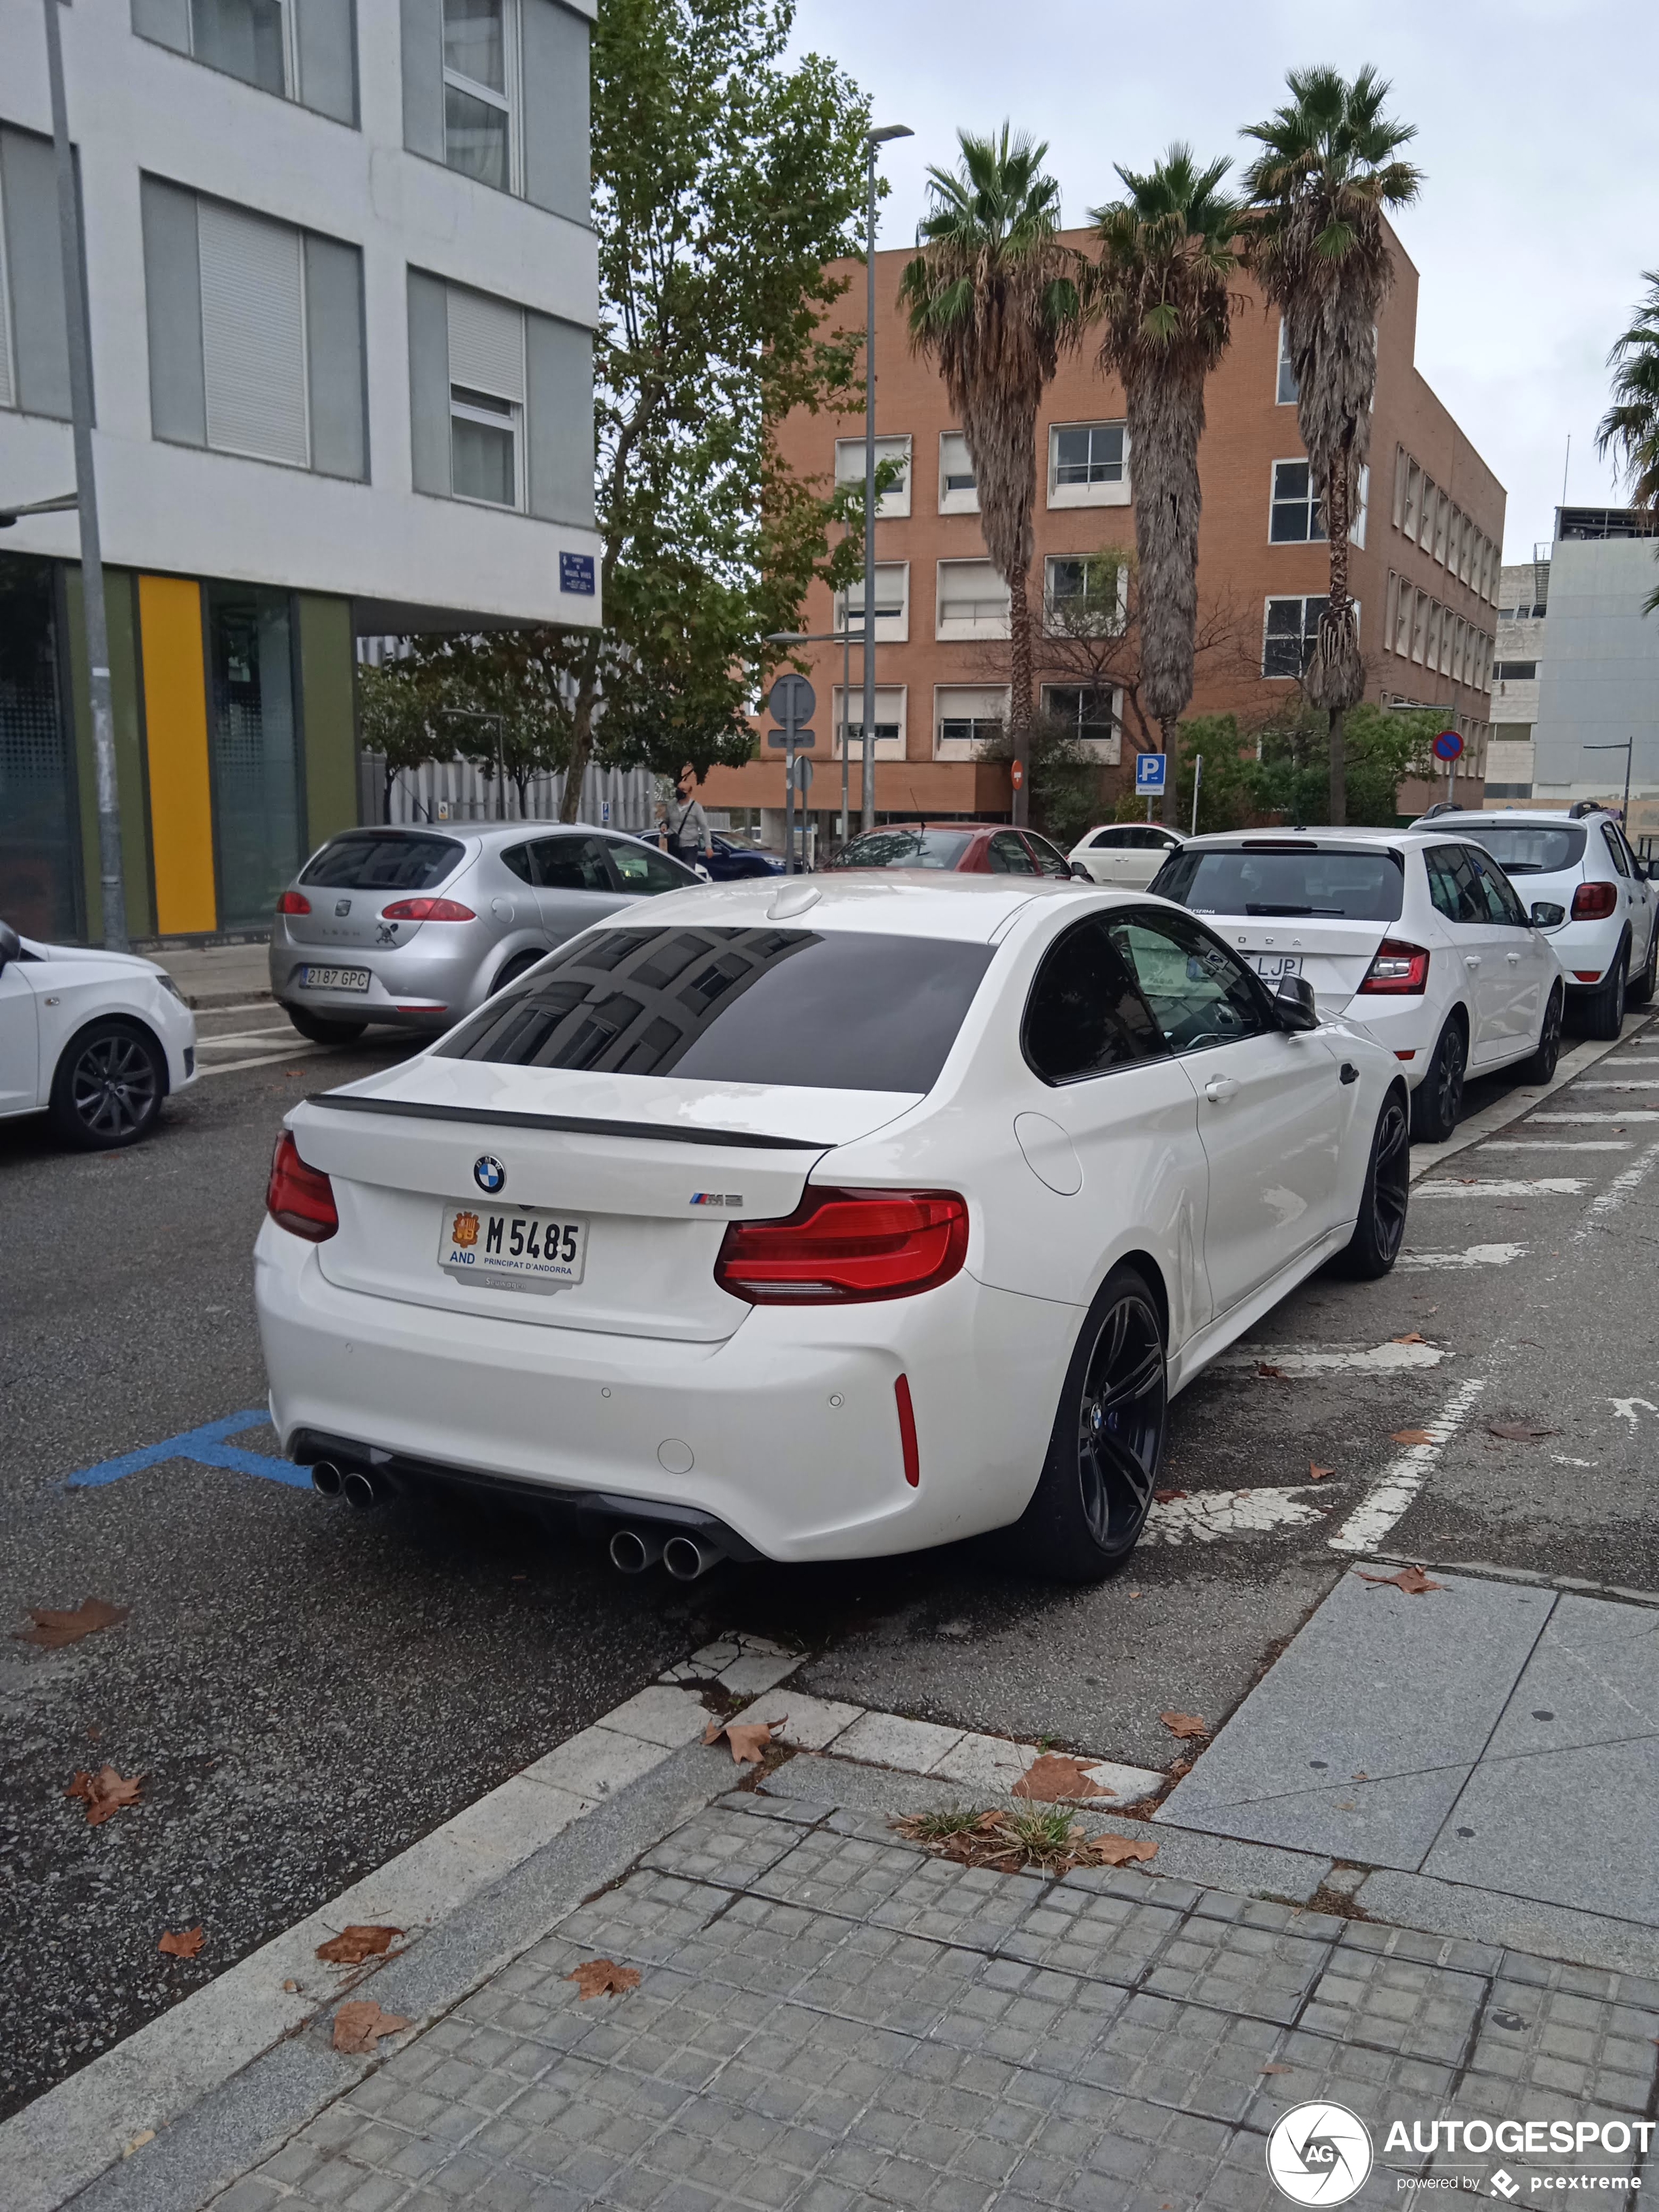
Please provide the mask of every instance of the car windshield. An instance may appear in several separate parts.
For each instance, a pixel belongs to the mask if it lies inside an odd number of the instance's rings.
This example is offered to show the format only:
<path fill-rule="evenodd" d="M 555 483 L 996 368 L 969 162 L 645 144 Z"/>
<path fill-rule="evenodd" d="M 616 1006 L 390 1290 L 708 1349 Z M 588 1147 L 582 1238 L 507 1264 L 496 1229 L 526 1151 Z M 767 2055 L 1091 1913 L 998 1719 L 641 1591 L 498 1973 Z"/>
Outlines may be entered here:
<path fill-rule="evenodd" d="M 1403 867 L 1400 856 L 1393 851 L 1267 846 L 1188 850 L 1171 856 L 1152 883 L 1152 890 L 1201 914 L 1267 917 L 1334 919 L 1386 921 L 1400 917 L 1403 902 Z"/>
<path fill-rule="evenodd" d="M 1587 834 L 1583 824 L 1492 824 L 1490 817 L 1465 832 L 1486 850 L 1510 876 L 1559 873 L 1577 866 L 1583 856 Z"/>
<path fill-rule="evenodd" d="M 875 868 L 910 867 L 954 870 L 969 844 L 971 833 L 936 830 L 915 826 L 878 829 L 854 839 L 830 864 L 834 868 Z"/>
<path fill-rule="evenodd" d="M 465 853 L 465 848 L 454 840 L 436 836 L 368 833 L 343 836 L 332 841 L 311 860 L 301 875 L 301 882 L 346 889 L 420 891 L 433 889 L 452 873 Z"/>
<path fill-rule="evenodd" d="M 994 951 L 991 945 L 863 932 L 763 928 L 612 929 L 575 938 L 535 969 L 532 981 L 499 994 L 436 1048 L 439 1055 L 520 1066 L 588 1070 L 786 1086 L 926 1092 L 934 1082 Z"/>

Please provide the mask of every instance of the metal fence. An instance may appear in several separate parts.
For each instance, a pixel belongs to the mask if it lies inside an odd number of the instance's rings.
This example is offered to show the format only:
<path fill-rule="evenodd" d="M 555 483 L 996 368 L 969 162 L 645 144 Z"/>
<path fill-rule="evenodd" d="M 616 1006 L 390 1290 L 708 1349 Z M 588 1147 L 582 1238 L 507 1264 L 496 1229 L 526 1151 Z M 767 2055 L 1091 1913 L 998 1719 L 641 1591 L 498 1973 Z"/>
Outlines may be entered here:
<path fill-rule="evenodd" d="M 557 819 L 565 778 L 562 774 L 538 775 L 530 781 L 522 810 L 515 781 L 487 777 L 476 763 L 463 760 L 424 763 L 417 769 L 399 770 L 387 784 L 384 757 L 367 751 L 360 756 L 360 816 L 365 823 Z M 583 779 L 579 818 L 586 823 L 644 835 L 655 831 L 658 809 L 658 780 L 647 769 L 617 770 L 589 766 Z"/>

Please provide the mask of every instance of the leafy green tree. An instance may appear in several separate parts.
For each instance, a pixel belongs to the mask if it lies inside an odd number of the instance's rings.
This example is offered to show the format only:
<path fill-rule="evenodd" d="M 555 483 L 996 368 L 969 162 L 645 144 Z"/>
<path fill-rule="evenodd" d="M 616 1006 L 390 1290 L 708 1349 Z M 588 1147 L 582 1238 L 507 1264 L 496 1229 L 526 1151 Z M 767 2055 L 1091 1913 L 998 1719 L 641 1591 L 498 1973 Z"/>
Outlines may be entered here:
<path fill-rule="evenodd" d="M 1613 369 L 1613 403 L 1598 428 L 1596 443 L 1599 456 L 1613 454 L 1635 506 L 1659 514 L 1659 269 L 1643 272 L 1647 291 L 1633 312 L 1632 324 L 1610 349 L 1607 365 Z M 1659 611 L 1659 586 L 1644 601 L 1644 612 Z"/>
<path fill-rule="evenodd" d="M 382 763 L 382 812 L 389 814 L 391 794 L 399 773 L 414 770 L 450 748 L 434 734 L 431 717 L 434 702 L 422 670 L 411 657 L 361 665 L 358 671 L 358 708 L 361 742 L 365 750 L 380 757 Z"/>
<path fill-rule="evenodd" d="M 1103 819 L 1108 809 L 1104 793 L 1110 772 L 1077 736 L 1070 724 L 1041 711 L 1034 714 L 1027 730 L 1025 789 L 1029 823 L 1067 852 L 1090 825 Z M 980 745 L 978 758 L 1011 763 L 1016 757 L 1013 732 L 1007 729 Z"/>
<path fill-rule="evenodd" d="M 1197 828 L 1200 834 L 1244 828 L 1258 816 L 1257 762 L 1246 751 L 1237 714 L 1230 713 L 1192 717 L 1181 723 L 1173 749 L 1175 765 L 1169 821 L 1176 828 L 1190 832 L 1194 820 L 1194 790 L 1196 779 L 1199 801 Z M 1202 775 L 1197 776 L 1197 763 L 1202 760 Z"/>
<path fill-rule="evenodd" d="M 1346 717 L 1349 822 L 1390 828 L 1398 822 L 1398 787 L 1409 777 L 1432 775 L 1431 741 L 1443 723 L 1437 712 L 1395 710 L 1362 701 Z M 1276 814 L 1292 823 L 1318 823 L 1322 818 L 1330 787 L 1330 720 L 1328 715 L 1306 708 L 1289 723 L 1261 732 L 1259 760 L 1251 780 L 1258 813 Z"/>
<path fill-rule="evenodd" d="M 983 538 L 992 562 L 1011 592 L 1010 730 L 1013 759 L 1025 769 L 1031 762 L 1032 638 L 1027 583 L 1034 550 L 1037 410 L 1063 351 L 1080 342 L 1082 259 L 1059 240 L 1059 186 L 1041 167 L 1048 149 L 1005 125 L 997 138 L 957 133 L 962 158 L 957 171 L 929 168 L 931 208 L 918 228 L 918 252 L 904 272 L 900 288 L 915 349 L 937 365 L 974 462 Z M 1029 777 L 1014 792 L 1015 821 L 1027 819 Z"/>
<path fill-rule="evenodd" d="M 1364 672 L 1348 581 L 1348 535 L 1361 470 L 1367 459 L 1376 369 L 1376 322 L 1395 275 L 1384 216 L 1417 198 L 1422 173 L 1398 155 L 1416 131 L 1382 112 L 1389 85 L 1367 65 L 1350 82 L 1328 66 L 1287 73 L 1291 100 L 1244 133 L 1263 147 L 1243 179 L 1249 198 L 1249 262 L 1267 295 L 1283 316 L 1286 355 L 1297 377 L 1298 426 L 1324 515 L 1329 552 L 1329 595 L 1304 680 L 1306 696 L 1329 717 L 1329 822 L 1339 825 L 1347 819 L 1344 714 L 1364 697 Z"/>
<path fill-rule="evenodd" d="M 1239 208 L 1220 188 L 1230 165 L 1224 159 L 1199 170 L 1189 147 L 1178 143 L 1144 176 L 1117 167 L 1127 197 L 1093 212 L 1102 246 L 1091 294 L 1104 318 L 1100 365 L 1117 374 L 1124 386 L 1135 488 L 1134 514 L 1139 575 L 1139 665 L 1142 695 L 1160 729 L 1166 753 L 1176 750 L 1176 725 L 1192 697 L 1197 618 L 1198 537 L 1201 501 L 1197 450 L 1205 426 L 1205 385 L 1229 344 Z"/>

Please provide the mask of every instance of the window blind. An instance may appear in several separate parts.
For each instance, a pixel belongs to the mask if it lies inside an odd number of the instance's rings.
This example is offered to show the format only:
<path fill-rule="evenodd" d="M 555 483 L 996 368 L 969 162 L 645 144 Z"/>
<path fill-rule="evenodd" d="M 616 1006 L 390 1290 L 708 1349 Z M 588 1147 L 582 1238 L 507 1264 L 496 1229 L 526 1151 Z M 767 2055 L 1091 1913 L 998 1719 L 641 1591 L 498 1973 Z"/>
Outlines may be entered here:
<path fill-rule="evenodd" d="M 447 291 L 450 381 L 522 405 L 525 397 L 524 319 L 521 309 L 452 284 Z"/>
<path fill-rule="evenodd" d="M 207 440 L 214 448 L 305 466 L 309 464 L 302 239 L 298 230 L 204 198 L 198 209 Z"/>

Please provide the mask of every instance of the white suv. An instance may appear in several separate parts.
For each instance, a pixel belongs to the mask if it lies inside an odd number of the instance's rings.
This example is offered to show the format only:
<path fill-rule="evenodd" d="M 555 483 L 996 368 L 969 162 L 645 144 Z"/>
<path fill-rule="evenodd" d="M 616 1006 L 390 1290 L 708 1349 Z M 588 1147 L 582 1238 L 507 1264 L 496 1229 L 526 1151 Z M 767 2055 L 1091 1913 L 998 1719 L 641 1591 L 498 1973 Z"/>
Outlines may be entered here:
<path fill-rule="evenodd" d="M 1310 983 L 1322 1017 L 1338 1017 L 1395 1052 L 1412 1091 L 1412 1133 L 1418 1141 L 1445 1141 L 1460 1116 L 1466 1071 L 1484 1074 L 1522 1061 L 1528 1081 L 1548 1082 L 1559 1057 L 1565 986 L 1548 931 L 1565 918 L 1558 903 L 1529 913 L 1498 865 L 1462 831 L 1437 821 L 1406 830 L 1333 829 L 1231 832 L 1191 839 L 1162 869 L 1150 889 L 1188 908 L 1246 955 L 1270 985 L 1296 975 Z"/>
<path fill-rule="evenodd" d="M 1562 908 L 1565 918 L 1549 933 L 1565 977 L 1569 1009 L 1591 1037 L 1613 1040 L 1620 1035 L 1626 1004 L 1645 1005 L 1653 995 L 1659 958 L 1659 898 L 1612 814 L 1583 805 L 1570 811 L 1505 810 L 1498 813 L 1439 811 L 1413 826 L 1479 842 L 1513 878 L 1525 903 L 1548 902 Z"/>

